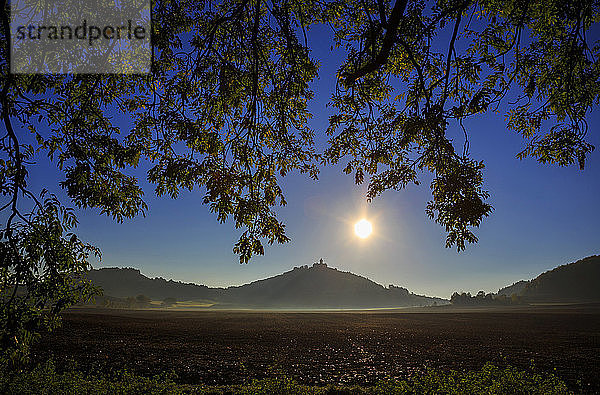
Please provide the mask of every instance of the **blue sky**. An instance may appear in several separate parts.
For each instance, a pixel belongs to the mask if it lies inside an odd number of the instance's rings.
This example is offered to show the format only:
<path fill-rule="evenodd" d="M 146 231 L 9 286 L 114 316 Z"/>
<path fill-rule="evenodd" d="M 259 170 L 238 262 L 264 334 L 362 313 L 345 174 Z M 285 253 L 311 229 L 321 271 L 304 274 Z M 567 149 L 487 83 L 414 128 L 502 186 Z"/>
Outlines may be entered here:
<path fill-rule="evenodd" d="M 566 168 L 539 164 L 531 159 L 520 161 L 514 157 L 523 147 L 523 139 L 506 129 L 503 115 L 488 114 L 466 122 L 472 156 L 485 161 L 485 188 L 490 191 L 494 212 L 476 232 L 480 241 L 460 253 L 444 247 L 445 234 L 442 228 L 425 216 L 425 205 L 430 198 L 429 175 L 424 175 L 421 186 L 411 186 L 400 192 L 390 191 L 368 205 L 364 200 L 365 186 L 354 186 L 353 177 L 344 175 L 337 167 L 323 169 L 318 182 L 294 173 L 283 180 L 288 205 L 277 211 L 286 224 L 291 243 L 266 247 L 265 256 L 253 258 L 250 264 L 240 265 L 231 248 L 241 233 L 230 222 L 221 225 L 202 203 L 202 192 L 183 193 L 177 200 L 154 197 L 152 186 L 144 182 L 149 215 L 118 224 L 95 210 L 78 210 L 80 224 L 78 231 L 81 237 L 103 249 L 103 259 L 96 267 L 126 266 L 139 268 L 146 275 L 216 286 L 237 285 L 278 274 L 299 265 L 310 264 L 322 257 L 333 267 L 365 276 L 379 283 L 404 286 L 417 293 L 448 298 L 453 291 L 492 291 L 521 279 L 529 279 L 546 270 L 600 252 L 600 149 L 589 155 L 584 172 L 575 166 Z M 335 84 L 334 75 L 341 58 L 339 53 L 330 51 L 328 41 L 314 49 L 313 56 L 322 60 L 319 80 L 315 82 L 316 97 L 311 108 L 315 115 L 312 124 L 322 142 L 331 110 L 326 104 Z M 58 186 L 59 172 L 44 158 L 40 158 L 38 166 L 31 173 L 31 183 L 43 185 L 53 192 L 62 194 Z M 374 235 L 362 241 L 353 234 L 353 224 L 363 216 L 373 221 Z M 600 148 L 600 112 L 596 111 L 589 116 L 590 142 Z M 317 30 L 310 38 L 324 35 Z"/>

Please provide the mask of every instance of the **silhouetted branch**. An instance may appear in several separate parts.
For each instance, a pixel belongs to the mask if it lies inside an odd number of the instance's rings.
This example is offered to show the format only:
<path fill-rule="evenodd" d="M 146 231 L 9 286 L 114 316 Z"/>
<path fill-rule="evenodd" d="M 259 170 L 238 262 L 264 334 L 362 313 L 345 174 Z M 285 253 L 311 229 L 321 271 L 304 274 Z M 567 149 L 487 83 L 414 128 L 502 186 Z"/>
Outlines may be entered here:
<path fill-rule="evenodd" d="M 444 91 L 440 102 L 442 109 L 444 105 L 448 95 L 448 83 L 450 71 L 451 55 L 454 48 L 455 43 L 459 27 L 461 22 L 462 16 L 462 9 L 460 9 L 457 14 L 452 37 L 450 41 L 447 56 L 446 62 L 446 66 L 444 78 Z"/>
<path fill-rule="evenodd" d="M 379 53 L 371 62 L 364 65 L 351 73 L 346 73 L 343 75 L 345 87 L 351 86 L 359 79 L 368 74 L 377 70 L 387 63 L 392 48 L 396 40 L 398 27 L 407 4 L 407 0 L 397 0 L 391 13 L 387 23 L 388 25 L 383 41 L 382 47 Z"/>

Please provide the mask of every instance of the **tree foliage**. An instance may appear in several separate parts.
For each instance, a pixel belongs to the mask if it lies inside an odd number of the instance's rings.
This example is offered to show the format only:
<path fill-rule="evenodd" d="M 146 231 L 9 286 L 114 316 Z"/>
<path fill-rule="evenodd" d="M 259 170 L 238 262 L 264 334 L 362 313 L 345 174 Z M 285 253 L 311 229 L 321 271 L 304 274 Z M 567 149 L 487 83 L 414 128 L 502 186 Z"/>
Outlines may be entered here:
<path fill-rule="evenodd" d="M 287 203 L 280 181 L 291 172 L 302 172 L 315 179 L 321 166 L 339 164 L 359 183 L 368 182 L 368 199 L 418 183 L 422 173 L 432 174 L 432 197 L 425 212 L 447 230 L 446 246 L 461 249 L 478 239 L 473 231 L 492 210 L 484 184 L 482 158 L 471 158 L 465 119 L 501 111 L 506 113 L 507 128 L 521 134 L 526 142 L 519 158 L 533 157 L 543 163 L 583 166 L 593 148 L 586 140 L 586 117 L 599 100 L 599 43 L 588 37 L 599 16 L 599 3 L 589 0 L 522 1 L 518 0 L 330 0 L 179 0 L 155 0 L 153 7 L 153 65 L 149 75 L 14 75 L 9 73 L 9 13 L 2 13 L 1 99 L 3 132 L 0 141 L 0 192 L 5 200 L 0 206 L 6 220 L 1 241 L 8 258 L 2 260 L 2 292 L 22 286 L 33 292 L 36 281 L 67 281 L 87 267 L 84 245 L 61 234 L 75 223 L 68 214 L 66 221 L 58 203 L 38 202 L 26 175 L 35 155 L 47 155 L 65 175 L 60 185 L 78 208 L 94 208 L 118 221 L 144 214 L 147 208 L 134 168 L 148 163 L 147 179 L 155 185 L 155 193 L 176 198 L 182 190 L 196 190 L 220 223 L 229 220 L 243 232 L 233 249 L 243 263 L 264 251 L 263 243 L 288 242 L 284 224 L 276 217 L 276 207 Z M 339 83 L 330 100 L 334 111 L 326 131 L 330 139 L 325 147 L 315 145 L 314 135 L 325 131 L 311 129 L 309 107 L 320 61 L 311 57 L 311 26 L 328 25 L 333 35 L 332 44 L 348 54 L 335 77 Z M 59 254 L 29 256 L 28 243 L 54 243 L 64 250 Z M 452 141 L 451 130 L 464 131 L 464 141 Z M 22 214 L 23 208 L 33 206 L 33 220 Z M 21 316 L 7 308 L 3 320 Z M 56 300 L 56 293 L 43 291 L 48 300 Z M 7 12 L 9 4 L 3 0 L 1 9 Z M 47 304 L 36 304 L 37 313 Z"/>
<path fill-rule="evenodd" d="M 462 293 L 454 292 L 451 296 L 450 300 L 453 305 L 460 306 L 493 306 L 525 304 L 525 300 L 521 295 L 513 293 L 512 295 L 508 296 L 503 294 L 499 295 L 491 293 L 485 293 L 484 291 L 480 291 L 473 297 L 468 291 L 467 293 L 463 292 Z"/>
<path fill-rule="evenodd" d="M 3 353 L 0 357 L 3 363 L 14 363 L 23 360 L 30 345 L 39 335 L 39 329 L 53 329 L 58 323 L 58 313 L 75 303 L 87 300 L 96 290 L 94 286 L 82 276 L 89 267 L 87 259 L 90 253 L 98 253 L 97 249 L 80 241 L 75 234 L 69 232 L 76 223 L 72 210 L 62 207 L 55 196 L 48 196 L 43 192 L 41 201 L 36 200 L 34 209 L 25 217 L 17 211 L 11 213 L 22 220 L 13 225 L 9 216 L 7 228 L 3 230 L 0 245 L 0 298 L 0 346 Z"/>

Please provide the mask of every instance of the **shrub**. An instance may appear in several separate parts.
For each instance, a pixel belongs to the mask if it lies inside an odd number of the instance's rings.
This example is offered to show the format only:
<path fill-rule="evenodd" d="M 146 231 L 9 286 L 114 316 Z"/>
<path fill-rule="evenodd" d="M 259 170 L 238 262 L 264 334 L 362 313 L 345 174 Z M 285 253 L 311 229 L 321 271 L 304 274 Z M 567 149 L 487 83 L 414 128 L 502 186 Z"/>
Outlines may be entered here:
<path fill-rule="evenodd" d="M 255 395 L 281 395 L 308 394 L 331 395 L 363 394 L 384 395 L 409 394 L 484 394 L 493 395 L 542 394 L 546 395 L 571 393 L 565 383 L 555 376 L 520 370 L 511 366 L 501 368 L 489 363 L 478 371 L 445 371 L 431 369 L 424 373 L 405 380 L 385 380 L 372 387 L 349 387 L 330 385 L 326 387 L 310 386 L 300 384 L 291 377 L 279 374 L 275 377 L 251 380 L 248 384 L 223 386 L 187 385 L 175 383 L 175 374 L 165 373 L 149 377 L 141 376 L 126 370 L 110 375 L 100 374 L 85 374 L 72 367 L 59 373 L 52 360 L 29 370 L 10 371 L 0 367 L 0 393 L 11 394 L 98 394 L 232 394 Z"/>

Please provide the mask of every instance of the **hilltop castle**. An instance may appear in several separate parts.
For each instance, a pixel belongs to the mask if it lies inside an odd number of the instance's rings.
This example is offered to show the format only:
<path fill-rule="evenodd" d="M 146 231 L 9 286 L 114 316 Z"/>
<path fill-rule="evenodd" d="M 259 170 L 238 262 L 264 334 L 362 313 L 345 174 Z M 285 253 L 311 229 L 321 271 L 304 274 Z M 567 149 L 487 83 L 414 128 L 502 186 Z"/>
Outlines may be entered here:
<path fill-rule="evenodd" d="M 324 261 L 322 258 L 317 262 L 313 263 L 312 268 L 317 268 L 315 269 L 324 268 L 328 268 L 328 266 Z M 294 270 L 303 269 L 307 269 L 309 268 L 308 265 L 302 265 L 304 266 L 294 267 Z M 334 270 L 338 270 L 336 269 L 334 268 Z"/>
<path fill-rule="evenodd" d="M 324 262 L 322 258 L 317 262 L 313 263 L 312 267 L 317 268 L 327 268 L 327 264 Z"/>

